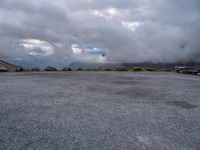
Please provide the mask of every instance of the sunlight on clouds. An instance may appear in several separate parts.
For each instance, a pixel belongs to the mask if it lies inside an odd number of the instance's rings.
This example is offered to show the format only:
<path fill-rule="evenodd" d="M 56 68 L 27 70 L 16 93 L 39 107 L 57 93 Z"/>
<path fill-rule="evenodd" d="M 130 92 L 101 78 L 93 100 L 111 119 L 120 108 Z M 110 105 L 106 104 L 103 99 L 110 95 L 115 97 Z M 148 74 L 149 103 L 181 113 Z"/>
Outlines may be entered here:
<path fill-rule="evenodd" d="M 82 52 L 82 51 L 79 45 L 77 44 L 73 44 L 71 47 L 72 50 L 74 54 L 81 54 Z"/>
<path fill-rule="evenodd" d="M 36 44 L 46 44 L 47 42 L 36 39 L 24 39 L 21 41 L 25 43 Z"/>
<path fill-rule="evenodd" d="M 103 13 L 103 12 L 97 10 L 93 10 L 89 12 L 91 13 L 91 14 L 96 16 L 99 17 L 105 17 Z"/>
<path fill-rule="evenodd" d="M 38 56 L 49 56 L 53 54 L 55 52 L 53 46 L 49 43 L 48 42 L 37 39 L 23 39 L 22 41 L 21 39 L 20 46 L 22 46 L 24 48 L 29 55 Z"/>
<path fill-rule="evenodd" d="M 121 22 L 122 26 L 123 26 L 128 29 L 134 31 L 135 31 L 137 27 L 138 27 L 143 23 L 137 22 Z"/>
<path fill-rule="evenodd" d="M 79 60 L 83 61 L 94 62 L 102 63 L 106 62 L 106 60 L 105 51 L 102 49 L 97 48 L 92 46 L 88 46 L 86 44 L 84 49 L 83 47 L 83 50 L 79 44 L 72 44 L 71 49 L 74 55 L 74 57 L 75 59 L 81 61 Z"/>
<path fill-rule="evenodd" d="M 98 10 L 91 10 L 89 11 L 91 15 L 93 15 L 97 17 L 101 17 L 107 19 L 111 19 L 120 15 L 120 11 L 118 9 L 114 8 L 107 8 L 109 9 L 100 10 L 102 11 Z"/>
<path fill-rule="evenodd" d="M 116 8 L 109 8 L 107 11 L 109 15 L 115 17 L 113 16 L 117 16 L 119 13 L 119 12 Z"/>

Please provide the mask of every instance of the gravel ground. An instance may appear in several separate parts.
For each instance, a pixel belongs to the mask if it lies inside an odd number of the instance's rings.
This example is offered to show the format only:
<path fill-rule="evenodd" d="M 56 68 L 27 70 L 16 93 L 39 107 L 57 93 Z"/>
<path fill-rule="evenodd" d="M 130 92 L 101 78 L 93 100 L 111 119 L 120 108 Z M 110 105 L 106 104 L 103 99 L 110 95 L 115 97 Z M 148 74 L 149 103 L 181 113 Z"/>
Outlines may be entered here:
<path fill-rule="evenodd" d="M 38 73 L 0 73 L 0 149 L 19 150 L 54 150 L 58 149 L 75 150 L 144 150 L 200 150 L 200 76 L 181 75 L 173 73 L 151 73 L 145 72 L 141 73 L 121 72 L 53 72 L 49 73 L 42 72 Z"/>

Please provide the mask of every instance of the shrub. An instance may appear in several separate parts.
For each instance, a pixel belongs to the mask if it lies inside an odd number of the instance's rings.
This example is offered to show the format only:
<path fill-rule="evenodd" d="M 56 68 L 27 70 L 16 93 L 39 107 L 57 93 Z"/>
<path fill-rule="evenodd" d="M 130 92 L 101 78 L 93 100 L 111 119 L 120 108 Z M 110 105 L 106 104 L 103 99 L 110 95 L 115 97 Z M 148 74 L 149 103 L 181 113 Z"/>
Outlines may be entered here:
<path fill-rule="evenodd" d="M 173 70 L 169 69 L 164 69 L 165 72 L 171 72 Z"/>
<path fill-rule="evenodd" d="M 117 66 L 116 71 L 128 71 L 128 69 L 124 67 L 120 67 L 122 66 L 118 67 Z"/>
<path fill-rule="evenodd" d="M 110 68 L 104 68 L 103 71 L 112 71 L 112 69 Z"/>
<path fill-rule="evenodd" d="M 17 72 L 22 72 L 26 70 L 25 68 L 21 67 L 17 67 L 17 71 L 16 69 Z"/>
<path fill-rule="evenodd" d="M 31 71 L 28 67 L 27 69 L 26 67 L 25 72 L 27 72 Z"/>
<path fill-rule="evenodd" d="M 93 70 L 98 71 L 103 71 L 103 69 L 101 68 L 96 68 Z"/>
<path fill-rule="evenodd" d="M 147 68 L 146 71 L 157 71 L 153 68 Z"/>
<path fill-rule="evenodd" d="M 46 71 L 57 71 L 57 69 L 55 67 L 49 66 L 43 70 Z"/>
<path fill-rule="evenodd" d="M 64 71 L 72 71 L 72 69 L 67 67 L 65 67 L 61 70 Z"/>
<path fill-rule="evenodd" d="M 84 69 L 82 68 L 77 68 L 76 72 L 77 71 L 84 71 Z"/>
<path fill-rule="evenodd" d="M 37 72 L 41 70 L 38 68 L 31 68 L 31 71 L 34 71 Z"/>
<path fill-rule="evenodd" d="M 30 70 L 30 69 L 22 67 L 17 67 L 16 72 L 29 72 Z"/>
<path fill-rule="evenodd" d="M 85 71 L 90 71 L 90 69 L 86 68 Z"/>
<path fill-rule="evenodd" d="M 137 67 L 136 67 L 131 70 L 133 71 L 139 71 L 137 72 L 141 71 L 144 71 L 143 68 Z"/>
<path fill-rule="evenodd" d="M 86 68 L 85 71 L 95 71 L 95 69 L 90 68 Z"/>

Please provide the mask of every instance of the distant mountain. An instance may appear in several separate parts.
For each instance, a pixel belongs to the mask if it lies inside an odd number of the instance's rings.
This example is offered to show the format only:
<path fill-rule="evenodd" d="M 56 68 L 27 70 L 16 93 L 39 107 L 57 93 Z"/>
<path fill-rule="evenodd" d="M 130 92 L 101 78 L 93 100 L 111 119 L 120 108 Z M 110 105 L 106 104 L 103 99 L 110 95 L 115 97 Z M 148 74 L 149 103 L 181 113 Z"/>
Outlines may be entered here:
<path fill-rule="evenodd" d="M 93 63 L 79 62 L 72 62 L 69 66 L 69 67 L 74 68 L 113 68 L 120 65 L 119 63 Z"/>
<path fill-rule="evenodd" d="M 68 66 L 69 62 L 69 61 L 64 59 L 62 60 L 55 60 L 44 58 L 42 59 L 38 58 L 40 59 L 35 58 L 37 59 L 29 60 L 28 59 L 22 60 L 11 60 L 10 62 L 17 65 L 18 66 L 24 67 L 27 68 L 37 67 L 38 68 L 46 68 L 48 66 L 52 66 L 58 68 L 62 68 Z"/>
<path fill-rule="evenodd" d="M 176 66 L 181 66 L 196 67 L 200 67 L 200 63 L 195 62 L 183 63 L 179 62 L 175 63 L 157 63 L 145 62 L 143 63 L 122 63 L 121 66 L 126 67 L 143 67 L 158 68 L 174 68 Z"/>

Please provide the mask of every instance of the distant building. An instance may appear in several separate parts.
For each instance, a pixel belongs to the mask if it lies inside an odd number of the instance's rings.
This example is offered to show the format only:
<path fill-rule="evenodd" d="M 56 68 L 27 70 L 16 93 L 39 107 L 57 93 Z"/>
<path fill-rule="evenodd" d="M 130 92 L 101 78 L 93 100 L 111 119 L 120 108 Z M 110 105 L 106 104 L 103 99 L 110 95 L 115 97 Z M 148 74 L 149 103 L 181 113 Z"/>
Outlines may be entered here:
<path fill-rule="evenodd" d="M 175 71 L 178 73 L 189 74 L 198 75 L 200 72 L 200 68 L 198 67 L 192 67 L 182 66 L 178 66 L 180 67 L 175 67 Z"/>
<path fill-rule="evenodd" d="M 1 60 L 0 61 L 0 71 L 7 72 L 5 71 L 12 72 L 16 72 L 17 68 L 18 67 L 14 65 Z"/>

